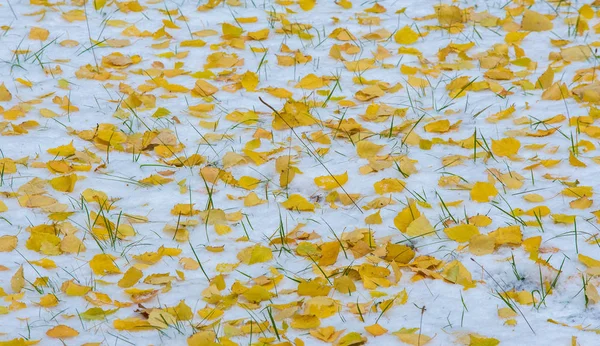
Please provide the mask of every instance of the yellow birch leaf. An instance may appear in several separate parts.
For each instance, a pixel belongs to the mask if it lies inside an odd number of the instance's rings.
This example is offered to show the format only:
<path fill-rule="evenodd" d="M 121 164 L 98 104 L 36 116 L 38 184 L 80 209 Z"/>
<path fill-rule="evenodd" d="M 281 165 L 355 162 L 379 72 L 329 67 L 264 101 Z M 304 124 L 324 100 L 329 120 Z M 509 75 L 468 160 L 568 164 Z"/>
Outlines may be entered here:
<path fill-rule="evenodd" d="M 485 337 L 483 336 L 478 336 L 473 334 L 469 334 L 469 346 L 496 346 L 500 344 L 500 342 L 498 339 Z"/>
<path fill-rule="evenodd" d="M 270 31 L 269 30 L 268 28 L 266 28 L 253 32 L 248 32 L 248 37 L 253 40 L 257 41 L 261 41 L 267 39 Z"/>
<path fill-rule="evenodd" d="M 577 157 L 574 156 L 572 152 L 570 152 L 569 157 L 569 162 L 572 166 L 577 167 L 587 167 L 587 166 L 584 162 L 580 161 Z"/>
<path fill-rule="evenodd" d="M 424 130 L 427 132 L 440 133 L 448 132 L 450 129 L 450 123 L 448 120 L 444 119 L 443 120 L 439 120 L 428 124 L 424 126 Z"/>
<path fill-rule="evenodd" d="M 545 90 L 546 89 L 552 85 L 554 80 L 554 73 L 553 69 L 549 66 L 545 72 L 538 78 L 535 85 L 536 87 L 537 88 Z"/>
<path fill-rule="evenodd" d="M 103 8 L 105 5 L 107 1 L 108 0 L 93 0 L 94 8 L 97 11 Z"/>
<path fill-rule="evenodd" d="M 302 195 L 298 194 L 291 194 L 287 200 L 280 204 L 289 210 L 304 211 L 308 211 L 312 212 L 315 208 L 315 205 L 306 200 Z"/>
<path fill-rule="evenodd" d="M 384 334 L 387 333 L 388 330 L 380 325 L 376 323 L 374 324 L 369 326 L 365 326 L 364 329 L 370 334 L 374 336 L 379 336 Z"/>
<path fill-rule="evenodd" d="M 1 84 L 0 85 L 0 102 L 6 102 L 12 100 L 12 95 L 8 89 L 6 87 L 4 83 L 3 83 Z"/>
<path fill-rule="evenodd" d="M 139 331 L 155 329 L 147 320 L 139 318 L 134 317 L 130 318 L 122 319 L 117 319 L 113 321 L 113 326 L 116 330 Z"/>
<path fill-rule="evenodd" d="M 37 27 L 32 27 L 30 30 L 29 35 L 29 39 L 33 40 L 37 40 L 44 41 L 48 38 L 50 32 L 46 29 Z"/>
<path fill-rule="evenodd" d="M 360 333 L 356 332 L 351 332 L 341 337 L 334 345 L 337 346 L 356 346 L 363 345 L 367 342 L 367 338 L 362 336 Z"/>
<path fill-rule="evenodd" d="M 206 45 L 206 42 L 200 39 L 194 39 L 192 40 L 187 40 L 181 41 L 180 46 L 181 47 L 202 47 Z"/>
<path fill-rule="evenodd" d="M 415 43 L 419 38 L 419 37 L 418 33 L 412 30 L 410 26 L 407 25 L 398 30 L 394 35 L 394 39 L 396 43 L 406 45 Z"/>
<path fill-rule="evenodd" d="M 237 258 L 243 263 L 250 265 L 252 264 L 265 262 L 270 261 L 273 257 L 271 249 L 267 247 L 263 246 L 257 243 L 256 245 L 246 248 L 241 251 L 237 254 Z"/>
<path fill-rule="evenodd" d="M 40 298 L 40 300 L 38 304 L 43 307 L 49 308 L 52 307 L 57 306 L 59 302 L 55 294 L 53 294 L 49 293 Z"/>
<path fill-rule="evenodd" d="M 321 176 L 314 178 L 314 181 L 317 186 L 325 190 L 331 190 L 343 186 L 348 180 L 348 175 L 346 171 L 345 173 L 338 175 L 331 175 Z"/>
<path fill-rule="evenodd" d="M 25 283 L 24 272 L 23 267 L 22 264 L 12 277 L 10 281 L 11 289 L 16 293 L 20 293 L 22 289 L 23 289 L 25 285 Z"/>
<path fill-rule="evenodd" d="M 469 240 L 469 251 L 476 256 L 480 256 L 493 253 L 496 245 L 495 237 L 491 237 L 485 234 L 474 234 Z"/>
<path fill-rule="evenodd" d="M 68 326 L 64 325 L 59 325 L 50 329 L 46 332 L 46 335 L 52 338 L 64 339 L 67 338 L 75 337 L 79 335 L 78 331 Z"/>
<path fill-rule="evenodd" d="M 364 158 L 370 158 L 376 155 L 384 146 L 385 145 L 378 145 L 369 141 L 365 140 L 362 140 L 356 144 L 356 151 L 359 157 Z"/>
<path fill-rule="evenodd" d="M 472 280 L 471 274 L 463 264 L 457 260 L 455 260 L 445 265 L 441 274 L 443 278 L 453 283 L 461 285 L 466 289 L 470 288 L 475 287 L 475 283 Z"/>
<path fill-rule="evenodd" d="M 47 152 L 52 155 L 65 157 L 74 155 L 76 151 L 75 147 L 73 145 L 73 141 L 70 142 L 70 143 L 66 145 L 62 145 L 57 147 L 48 149 Z"/>
<path fill-rule="evenodd" d="M 302 78 L 295 86 L 297 88 L 309 89 L 310 90 L 318 89 L 322 88 L 327 85 L 327 81 L 323 78 L 311 73 Z"/>
<path fill-rule="evenodd" d="M 516 155 L 521 146 L 520 142 L 516 139 L 508 137 L 509 138 L 505 138 L 498 140 L 492 140 L 492 151 L 495 155 L 505 157 L 510 157 Z"/>
<path fill-rule="evenodd" d="M 526 9 L 523 15 L 521 26 L 521 29 L 525 31 L 533 31 L 537 32 L 551 30 L 553 27 L 553 22 L 544 15 L 537 12 Z"/>
<path fill-rule="evenodd" d="M 211 84 L 201 79 L 196 81 L 195 86 L 192 90 L 191 92 L 192 96 L 199 97 L 205 97 L 210 96 L 214 94 L 218 91 L 218 88 L 217 88 Z"/>
<path fill-rule="evenodd" d="M 481 203 L 488 202 L 491 197 L 495 197 L 498 193 L 498 192 L 494 185 L 488 182 L 476 182 L 470 192 L 470 196 L 472 200 Z"/>
<path fill-rule="evenodd" d="M 0 237 L 0 252 L 10 252 L 14 250 L 17 246 L 18 242 L 18 238 L 16 236 L 4 235 Z"/>
<path fill-rule="evenodd" d="M 128 288 L 134 286 L 143 276 L 143 272 L 139 269 L 135 267 L 132 266 L 124 273 L 122 278 L 118 281 L 118 286 L 122 288 Z"/>
<path fill-rule="evenodd" d="M 54 178 L 49 181 L 50 184 L 55 190 L 63 192 L 72 192 L 74 189 L 75 184 L 77 181 L 77 175 L 75 174 L 69 174 L 71 175 L 62 176 Z"/>
<path fill-rule="evenodd" d="M 462 224 L 464 225 L 459 225 L 443 229 L 444 231 L 449 238 L 460 243 L 467 242 L 475 235 L 479 234 L 479 230 L 476 226 L 469 224 Z"/>
<path fill-rule="evenodd" d="M 385 194 L 389 193 L 402 192 L 405 187 L 405 183 L 397 178 L 385 178 L 375 183 L 374 184 L 374 189 L 377 194 Z"/>
<path fill-rule="evenodd" d="M 382 210 L 378 210 L 377 212 L 367 216 L 364 221 L 367 225 L 376 224 L 382 224 L 382 219 L 380 215 L 380 211 Z"/>
<path fill-rule="evenodd" d="M 235 38 L 239 38 L 243 32 L 243 28 L 227 23 L 223 23 L 222 25 L 222 29 L 223 37 L 227 39 Z"/>
<path fill-rule="evenodd" d="M 89 265 L 92 270 L 96 275 L 100 275 L 117 274 L 121 272 L 115 263 L 116 257 L 112 255 L 108 254 L 97 254 L 90 260 Z"/>
<path fill-rule="evenodd" d="M 299 0 L 298 3 L 301 9 L 305 11 L 309 11 L 313 9 L 317 1 L 318 0 Z"/>
<path fill-rule="evenodd" d="M 412 237 L 427 236 L 431 236 L 435 234 L 435 230 L 429 221 L 424 214 L 422 214 L 411 222 L 408 226 L 405 233 L 409 236 Z"/>
<path fill-rule="evenodd" d="M 393 220 L 394 224 L 402 233 L 406 232 L 409 225 L 417 218 L 421 215 L 420 211 L 418 210 L 414 201 L 411 201 L 408 206 L 401 211 Z"/>
<path fill-rule="evenodd" d="M 252 92 L 256 91 L 259 81 L 257 74 L 253 72 L 249 71 L 248 71 L 243 74 L 241 81 L 242 86 L 247 90 L 247 91 Z"/>
<path fill-rule="evenodd" d="M 495 238 L 496 245 L 502 245 L 506 244 L 515 245 L 520 245 L 522 242 L 522 234 L 521 230 L 519 226 L 510 226 L 506 227 L 501 227 L 494 231 L 489 233 L 488 235 Z"/>

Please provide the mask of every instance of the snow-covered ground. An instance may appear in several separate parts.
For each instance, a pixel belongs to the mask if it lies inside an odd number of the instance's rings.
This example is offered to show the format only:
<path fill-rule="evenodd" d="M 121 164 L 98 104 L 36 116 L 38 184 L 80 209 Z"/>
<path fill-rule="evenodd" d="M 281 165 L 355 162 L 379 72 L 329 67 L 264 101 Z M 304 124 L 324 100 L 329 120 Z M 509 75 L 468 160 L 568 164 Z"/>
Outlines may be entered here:
<path fill-rule="evenodd" d="M 0 345 L 60 344 L 321 345 L 402 344 L 419 345 L 595 345 L 600 332 L 598 278 L 600 274 L 599 209 L 593 195 L 598 185 L 600 94 L 596 65 L 600 23 L 597 1 L 410 1 L 212 0 L 208 1 L 0 0 L 0 196 Z"/>

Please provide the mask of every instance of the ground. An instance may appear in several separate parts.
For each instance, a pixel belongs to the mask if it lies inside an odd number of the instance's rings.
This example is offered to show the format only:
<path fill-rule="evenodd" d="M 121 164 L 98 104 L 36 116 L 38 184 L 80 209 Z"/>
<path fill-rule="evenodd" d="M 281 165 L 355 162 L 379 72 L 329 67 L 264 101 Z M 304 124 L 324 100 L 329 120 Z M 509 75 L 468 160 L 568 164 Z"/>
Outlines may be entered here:
<path fill-rule="evenodd" d="M 0 307 L 0 345 L 124 344 L 255 345 L 349 345 L 375 344 L 444 345 L 592 345 L 597 343 L 600 263 L 597 190 L 600 86 L 597 70 L 600 25 L 598 1 L 410 1 L 234 0 L 220 1 L 7 0 L 0 2 Z"/>

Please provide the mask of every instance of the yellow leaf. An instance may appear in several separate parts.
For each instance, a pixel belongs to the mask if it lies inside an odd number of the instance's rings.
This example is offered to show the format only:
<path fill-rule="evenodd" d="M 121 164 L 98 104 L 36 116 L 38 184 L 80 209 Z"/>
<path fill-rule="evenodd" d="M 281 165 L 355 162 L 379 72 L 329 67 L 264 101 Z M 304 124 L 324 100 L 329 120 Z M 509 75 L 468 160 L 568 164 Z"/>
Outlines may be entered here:
<path fill-rule="evenodd" d="M 29 35 L 29 39 L 33 40 L 37 40 L 44 41 L 47 39 L 49 35 L 49 31 L 43 28 L 36 27 L 32 27 L 30 30 Z"/>
<path fill-rule="evenodd" d="M 444 231 L 449 238 L 455 241 L 460 242 L 467 242 L 474 236 L 479 234 L 479 231 L 477 227 L 470 224 L 465 224 L 459 225 L 453 227 L 445 228 Z"/>
<path fill-rule="evenodd" d="M 320 326 L 320 319 L 313 315 L 306 315 L 294 314 L 290 323 L 290 326 L 295 329 L 314 329 Z"/>
<path fill-rule="evenodd" d="M 535 31 L 537 32 L 551 30 L 553 27 L 553 22 L 544 15 L 537 12 L 526 9 L 523 15 L 521 26 L 521 29 L 525 31 Z"/>
<path fill-rule="evenodd" d="M 241 82 L 242 86 L 248 91 L 252 92 L 256 91 L 259 81 L 257 74 L 253 72 L 249 71 L 248 71 L 243 74 Z"/>
<path fill-rule="evenodd" d="M 17 246 L 18 242 L 18 238 L 16 236 L 4 235 L 0 237 L 0 252 L 10 252 L 14 250 Z"/>
<path fill-rule="evenodd" d="M 355 93 L 354 97 L 358 100 L 361 101 L 368 101 L 382 96 L 386 94 L 385 93 L 378 85 L 371 85 L 362 89 Z"/>
<path fill-rule="evenodd" d="M 214 94 L 218 91 L 218 88 L 217 88 L 211 84 L 201 79 L 196 81 L 195 86 L 192 90 L 191 92 L 192 96 L 199 97 L 205 97 L 210 96 Z"/>
<path fill-rule="evenodd" d="M 586 195 L 582 197 L 577 199 L 570 202 L 569 205 L 572 209 L 586 209 L 591 207 L 593 203 L 593 200 L 589 199 Z"/>
<path fill-rule="evenodd" d="M 401 211 L 394 219 L 394 224 L 401 232 L 405 233 L 409 225 L 417 218 L 421 215 L 420 211 L 416 207 L 416 203 L 413 201 L 411 201 L 408 206 Z"/>
<path fill-rule="evenodd" d="M 99 10 L 104 7 L 107 1 L 108 0 L 93 0 L 94 8 L 94 9 L 98 11 Z"/>
<path fill-rule="evenodd" d="M 8 89 L 6 87 L 4 83 L 0 84 L 0 101 L 2 102 L 6 102 L 12 100 L 12 95 Z"/>
<path fill-rule="evenodd" d="M 411 29 L 411 27 L 407 25 L 398 30 L 394 35 L 394 39 L 396 43 L 403 44 L 412 44 L 416 42 L 417 41 L 419 37 L 418 33 L 417 33 Z"/>
<path fill-rule="evenodd" d="M 338 241 L 333 241 L 331 242 L 327 242 L 321 245 L 321 251 L 322 255 L 319 261 L 319 266 L 326 266 L 335 264 L 340 250 L 340 245 Z"/>
<path fill-rule="evenodd" d="M 289 210 L 304 211 L 314 211 L 315 205 L 306 200 L 302 195 L 298 194 L 293 194 L 285 201 L 280 204 Z"/>
<path fill-rule="evenodd" d="M 23 289 L 25 285 L 25 283 L 24 272 L 23 267 L 22 264 L 12 277 L 10 281 L 11 289 L 16 293 L 20 293 L 22 289 Z"/>
<path fill-rule="evenodd" d="M 420 333 L 414 333 L 419 329 L 415 328 L 409 331 L 404 328 L 403 327 L 400 331 L 392 333 L 397 337 L 404 343 L 415 346 L 420 346 L 428 344 L 431 339 L 432 338 L 428 336 Z"/>
<path fill-rule="evenodd" d="M 570 152 L 569 155 L 569 162 L 572 166 L 577 167 L 587 167 L 587 165 L 574 156 L 572 152 Z"/>
<path fill-rule="evenodd" d="M 43 307 L 49 308 L 52 307 L 57 306 L 59 302 L 55 294 L 53 294 L 49 293 L 40 298 L 39 305 Z"/>
<path fill-rule="evenodd" d="M 144 330 L 155 329 L 147 320 L 134 317 L 133 318 L 117 319 L 113 321 L 113 327 L 117 330 L 140 331 Z"/>
<path fill-rule="evenodd" d="M 435 234 L 435 230 L 431 224 L 424 214 L 422 214 L 411 222 L 407 228 L 405 233 L 409 236 L 412 237 L 426 236 L 430 236 Z"/>
<path fill-rule="evenodd" d="M 318 0 L 299 0 L 298 3 L 302 10 L 307 11 L 309 11 L 313 9 L 317 1 Z"/>
<path fill-rule="evenodd" d="M 314 178 L 314 181 L 317 186 L 325 190 L 329 190 L 337 188 L 343 186 L 348 180 L 348 175 L 346 171 L 345 173 L 338 175 L 331 175 L 321 176 Z"/>
<path fill-rule="evenodd" d="M 496 244 L 495 238 L 484 234 L 474 234 L 469 240 L 469 251 L 475 255 L 480 256 L 493 253 L 495 248 Z"/>
<path fill-rule="evenodd" d="M 300 88 L 312 90 L 322 88 L 328 84 L 328 82 L 323 78 L 311 73 L 302 78 L 295 86 L 296 88 Z"/>
<path fill-rule="evenodd" d="M 377 212 L 367 216 L 364 221 L 367 225 L 376 224 L 382 224 L 382 219 L 380 215 L 380 211 L 382 210 L 378 210 Z"/>
<path fill-rule="evenodd" d="M 51 118 L 59 116 L 60 115 L 51 110 L 46 108 L 41 108 L 39 111 L 42 116 L 46 118 Z M 0 88 L 0 101 L 2 96 L 2 94 L 1 85 Z"/>
<path fill-rule="evenodd" d="M 316 119 L 314 119 L 310 113 L 307 105 L 301 102 L 291 100 L 287 100 L 282 111 L 273 114 L 274 118 L 272 124 L 273 129 L 278 130 L 282 130 L 303 126 L 308 126 L 317 123 Z"/>
<path fill-rule="evenodd" d="M 245 291 L 242 295 L 245 299 L 252 303 L 259 303 L 263 301 L 268 300 L 274 297 L 274 293 L 270 292 L 266 289 L 260 285 L 256 285 Z"/>
<path fill-rule="evenodd" d="M 204 331 L 200 331 L 190 336 L 187 340 L 187 346 L 209 346 L 218 345 L 215 342 L 216 336 L 215 332 L 209 330 Z M 223 340 L 223 338 L 220 339 Z"/>
<path fill-rule="evenodd" d="M 385 145 L 378 145 L 374 143 L 370 142 L 366 140 L 362 140 L 356 144 L 356 151 L 359 157 L 364 158 L 370 158 L 376 155 L 384 146 Z"/>
<path fill-rule="evenodd" d="M 448 120 L 444 119 L 443 120 L 439 120 L 428 124 L 424 126 L 424 128 L 426 132 L 442 133 L 449 131 L 450 127 L 450 123 Z"/>
<path fill-rule="evenodd" d="M 551 86 L 553 84 L 554 78 L 554 73 L 553 69 L 549 66 L 545 72 L 537 79 L 536 84 L 535 83 L 536 88 L 544 89 L 544 90 Z"/>
<path fill-rule="evenodd" d="M 73 145 L 73 141 L 70 142 L 70 143 L 66 145 L 62 145 L 57 147 L 48 149 L 47 152 L 52 155 L 66 157 L 74 155 L 76 151 L 75 147 Z"/>
<path fill-rule="evenodd" d="M 521 146 L 520 142 L 516 139 L 508 137 L 510 138 L 505 138 L 498 140 L 492 140 L 492 151 L 496 156 L 510 157 L 516 155 Z"/>
<path fill-rule="evenodd" d="M 174 180 L 172 179 L 163 177 L 163 176 L 157 174 L 153 174 L 148 177 L 138 181 L 143 184 L 154 185 L 164 185 Z"/>
<path fill-rule="evenodd" d="M 491 197 L 495 197 L 498 193 L 498 192 L 494 185 L 488 182 L 476 182 L 471 190 L 470 195 L 472 200 L 481 203 L 488 202 Z"/>
<path fill-rule="evenodd" d="M 596 268 L 600 269 L 600 261 L 588 256 L 582 254 L 578 254 L 578 258 L 580 262 L 587 266 L 589 268 Z"/>
<path fill-rule="evenodd" d="M 187 40 L 181 41 L 180 46 L 181 47 L 202 47 L 206 45 L 206 42 L 200 39 L 195 39 L 193 40 Z"/>
<path fill-rule="evenodd" d="M 388 330 L 380 325 L 376 323 L 374 324 L 369 326 L 365 326 L 364 329 L 369 333 L 374 336 L 379 336 L 384 334 L 387 333 Z"/>
<path fill-rule="evenodd" d="M 49 181 L 50 184 L 55 190 L 63 192 L 72 192 L 74 189 L 75 184 L 77 181 L 77 175 L 75 174 L 69 174 L 71 175 L 62 176 L 54 178 Z"/>
<path fill-rule="evenodd" d="M 402 192 L 405 187 L 405 183 L 397 178 L 385 178 L 375 183 L 374 184 L 374 189 L 377 194 L 384 194 L 398 192 Z"/>
<path fill-rule="evenodd" d="M 241 251 L 237 254 L 237 258 L 243 263 L 250 265 L 252 264 L 265 262 L 270 261 L 273 257 L 271 249 L 267 247 L 263 246 L 257 243 L 256 245 L 246 248 Z"/>
<path fill-rule="evenodd" d="M 165 329 L 172 325 L 176 325 L 177 321 L 175 317 L 169 313 L 161 309 L 152 309 L 148 316 L 148 323 L 153 327 L 160 329 Z"/>
<path fill-rule="evenodd" d="M 76 283 L 72 280 L 69 280 L 64 282 L 61 287 L 61 290 L 69 296 L 83 296 L 88 293 L 91 289 L 91 288 L 87 286 L 83 286 Z"/>
<path fill-rule="evenodd" d="M 536 203 L 542 202 L 545 200 L 544 197 L 538 194 L 535 194 L 531 193 L 533 194 L 528 194 L 524 195 L 524 199 L 529 202 Z"/>
<path fill-rule="evenodd" d="M 270 31 L 269 30 L 268 28 L 266 28 L 253 32 L 248 32 L 248 37 L 253 40 L 260 41 L 267 39 Z"/>
<path fill-rule="evenodd" d="M 89 265 L 93 272 L 97 275 L 104 275 L 121 273 L 121 272 L 114 262 L 117 258 L 115 256 L 108 254 L 99 254 L 95 255 L 89 263 Z"/>
<path fill-rule="evenodd" d="M 64 339 L 67 338 L 75 337 L 79 335 L 78 331 L 68 326 L 64 325 L 59 325 L 55 327 L 50 329 L 46 332 L 46 335 L 52 338 Z"/>
<path fill-rule="evenodd" d="M 498 339 L 485 337 L 483 336 L 478 336 L 474 334 L 469 334 L 469 346 L 495 346 L 500 344 L 500 342 Z"/>
<path fill-rule="evenodd" d="M 587 281 L 585 289 L 584 288 L 585 295 L 588 300 L 591 304 L 596 304 L 600 302 L 600 295 L 597 290 L 595 286 L 589 281 Z"/>
<path fill-rule="evenodd" d="M 445 279 L 453 283 L 462 285 L 466 289 L 470 288 L 475 287 L 475 283 L 472 280 L 471 274 L 462 263 L 457 260 L 454 260 L 444 266 L 441 276 Z"/>
<path fill-rule="evenodd" d="M 41 259 L 36 261 L 30 261 L 30 263 L 41 267 L 45 269 L 52 269 L 57 267 L 55 262 L 53 260 L 46 258 Z"/>
<path fill-rule="evenodd" d="M 367 342 L 367 338 L 362 336 L 360 333 L 356 332 L 351 332 L 341 337 L 334 345 L 337 346 L 357 346 L 365 344 Z"/>
<path fill-rule="evenodd" d="M 488 235 L 495 238 L 496 245 L 502 245 L 506 244 L 515 245 L 520 245 L 522 241 L 522 233 L 519 226 L 509 226 L 507 227 L 501 227 L 494 231 L 489 233 Z"/>
<path fill-rule="evenodd" d="M 222 31 L 224 38 L 228 39 L 235 38 L 239 38 L 243 32 L 243 29 L 237 26 L 227 23 L 223 23 L 222 26 Z"/>

